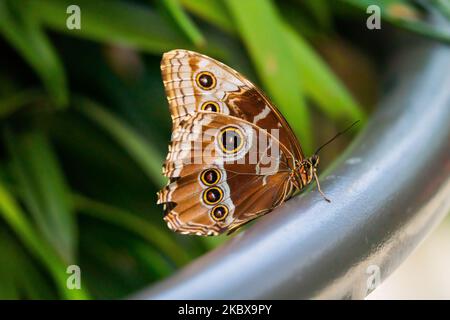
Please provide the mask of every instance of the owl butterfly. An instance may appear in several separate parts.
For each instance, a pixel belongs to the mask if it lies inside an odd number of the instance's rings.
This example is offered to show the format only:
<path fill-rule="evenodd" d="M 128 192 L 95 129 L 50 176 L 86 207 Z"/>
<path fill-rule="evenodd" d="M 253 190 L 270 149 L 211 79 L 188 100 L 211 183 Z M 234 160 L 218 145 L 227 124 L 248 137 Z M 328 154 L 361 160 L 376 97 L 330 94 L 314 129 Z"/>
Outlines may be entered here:
<path fill-rule="evenodd" d="M 188 50 L 174 50 L 163 54 L 161 66 L 163 80 L 173 123 L 172 136 L 168 154 L 163 167 L 163 174 L 169 178 L 168 185 L 158 193 L 158 204 L 164 204 L 165 220 L 169 228 L 183 234 L 208 235 L 218 235 L 226 231 L 231 232 L 255 218 L 265 214 L 291 197 L 295 191 L 303 188 L 315 179 L 322 195 L 316 172 L 320 160 L 316 152 L 311 158 L 305 158 L 293 132 L 279 111 L 259 89 L 235 70 L 209 57 Z"/>

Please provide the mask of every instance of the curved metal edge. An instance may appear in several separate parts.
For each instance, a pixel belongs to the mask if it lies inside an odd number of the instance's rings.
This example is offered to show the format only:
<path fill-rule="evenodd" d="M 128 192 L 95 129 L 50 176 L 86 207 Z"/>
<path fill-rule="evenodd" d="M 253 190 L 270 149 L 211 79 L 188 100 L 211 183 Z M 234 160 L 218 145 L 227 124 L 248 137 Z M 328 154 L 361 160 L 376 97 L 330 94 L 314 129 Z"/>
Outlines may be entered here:
<path fill-rule="evenodd" d="M 364 131 L 329 172 L 321 176 L 323 190 L 332 200 L 331 204 L 324 202 L 316 190 L 292 199 L 219 248 L 200 258 L 170 278 L 132 297 L 136 299 L 268 299 L 317 298 L 321 299 L 364 298 L 373 288 L 375 278 L 386 279 L 449 211 L 450 205 L 450 125 L 450 48 L 437 45 L 425 50 L 419 49 L 405 53 L 398 61 L 402 66 L 393 74 L 396 83 Z"/>

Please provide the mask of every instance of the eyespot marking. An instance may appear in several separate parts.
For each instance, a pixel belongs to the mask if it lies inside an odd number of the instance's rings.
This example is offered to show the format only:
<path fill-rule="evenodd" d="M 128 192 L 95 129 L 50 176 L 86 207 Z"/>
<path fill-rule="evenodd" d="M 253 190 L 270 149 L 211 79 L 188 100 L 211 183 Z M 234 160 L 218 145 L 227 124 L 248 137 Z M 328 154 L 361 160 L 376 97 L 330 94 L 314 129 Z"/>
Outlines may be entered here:
<path fill-rule="evenodd" d="M 212 209 L 210 214 L 213 220 L 218 221 L 223 221 L 227 216 L 229 212 L 229 210 L 227 206 L 221 204 L 216 206 Z"/>
<path fill-rule="evenodd" d="M 218 183 L 221 179 L 221 173 L 218 169 L 212 168 L 211 168 L 203 171 L 200 176 L 200 179 L 203 184 L 207 186 L 211 186 Z"/>
<path fill-rule="evenodd" d="M 216 85 L 216 79 L 212 73 L 207 71 L 203 71 L 198 73 L 195 79 L 196 80 L 196 84 L 201 88 L 205 90 L 209 90 L 213 89 Z"/>
<path fill-rule="evenodd" d="M 223 191 L 218 187 L 213 187 L 206 189 L 203 194 L 203 200 L 206 204 L 211 205 L 213 205 L 218 203 L 222 200 L 223 196 Z"/>
<path fill-rule="evenodd" d="M 213 101 L 207 101 L 203 103 L 201 107 L 201 110 L 206 111 L 216 112 L 220 112 L 220 107 L 218 103 Z"/>
<path fill-rule="evenodd" d="M 236 153 L 240 151 L 244 145 L 244 136 L 242 132 L 239 128 L 233 126 L 229 126 L 224 128 L 219 132 L 218 139 L 218 143 L 222 151 L 227 154 L 231 154 Z"/>

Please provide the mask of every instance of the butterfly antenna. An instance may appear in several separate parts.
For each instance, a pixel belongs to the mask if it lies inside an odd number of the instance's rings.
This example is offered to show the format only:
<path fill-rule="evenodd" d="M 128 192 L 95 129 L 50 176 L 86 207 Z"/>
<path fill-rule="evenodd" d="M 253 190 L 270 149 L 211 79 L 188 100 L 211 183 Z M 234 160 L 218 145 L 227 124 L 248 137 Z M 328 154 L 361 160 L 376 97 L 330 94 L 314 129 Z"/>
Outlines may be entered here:
<path fill-rule="evenodd" d="M 339 132 L 324 144 L 317 149 L 314 153 L 316 156 L 320 150 L 324 148 L 324 147 L 332 142 L 341 135 L 347 132 L 348 131 L 360 121 L 361 120 L 357 120 L 344 130 L 340 132 Z"/>

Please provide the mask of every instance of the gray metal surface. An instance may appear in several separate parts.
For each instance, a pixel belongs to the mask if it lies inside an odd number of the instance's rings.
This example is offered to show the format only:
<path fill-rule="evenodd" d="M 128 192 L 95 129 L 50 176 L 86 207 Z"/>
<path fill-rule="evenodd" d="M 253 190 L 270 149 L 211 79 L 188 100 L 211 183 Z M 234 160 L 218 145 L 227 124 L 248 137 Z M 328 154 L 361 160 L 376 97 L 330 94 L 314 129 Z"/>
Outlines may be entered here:
<path fill-rule="evenodd" d="M 438 45 L 424 49 L 417 49 L 401 55 L 397 61 L 399 65 L 389 79 L 389 92 L 364 130 L 340 159 L 328 171 L 321 175 L 322 189 L 333 202 L 326 203 L 315 189 L 289 201 L 219 248 L 200 258 L 170 278 L 134 296 L 139 299 L 245 299 L 348 298 L 357 299 L 365 297 L 376 282 L 378 272 L 382 281 L 399 265 L 450 210 L 450 48 Z"/>

